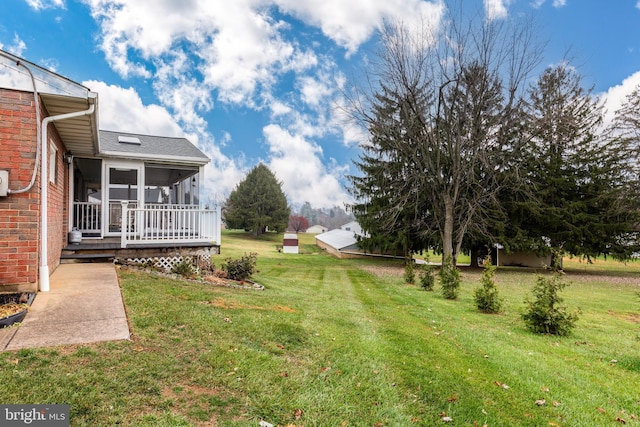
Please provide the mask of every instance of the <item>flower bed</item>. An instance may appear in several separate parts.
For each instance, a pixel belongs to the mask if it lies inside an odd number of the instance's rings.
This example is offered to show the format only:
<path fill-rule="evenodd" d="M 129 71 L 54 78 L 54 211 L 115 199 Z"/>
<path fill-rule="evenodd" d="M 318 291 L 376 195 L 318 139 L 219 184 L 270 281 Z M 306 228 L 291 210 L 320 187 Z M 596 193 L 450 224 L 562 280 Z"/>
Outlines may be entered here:
<path fill-rule="evenodd" d="M 35 293 L 28 293 L 8 293 L 0 294 L 0 327 L 6 327 L 22 321 L 26 315 L 29 308 L 35 297 Z"/>

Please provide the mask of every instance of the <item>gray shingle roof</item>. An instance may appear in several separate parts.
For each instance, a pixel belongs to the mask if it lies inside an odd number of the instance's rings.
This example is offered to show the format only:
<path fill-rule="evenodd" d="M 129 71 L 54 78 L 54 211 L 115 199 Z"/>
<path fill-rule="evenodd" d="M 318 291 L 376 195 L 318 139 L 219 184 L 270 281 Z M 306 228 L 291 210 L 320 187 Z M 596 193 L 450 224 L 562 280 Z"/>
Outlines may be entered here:
<path fill-rule="evenodd" d="M 131 158 L 164 161 L 176 161 L 188 163 L 206 164 L 211 160 L 192 143 L 187 138 L 167 137 L 99 130 L 100 142 L 100 154 L 116 157 Z M 137 140 L 141 141 L 139 144 L 131 142 Z M 127 142 L 120 142 L 119 138 Z"/>

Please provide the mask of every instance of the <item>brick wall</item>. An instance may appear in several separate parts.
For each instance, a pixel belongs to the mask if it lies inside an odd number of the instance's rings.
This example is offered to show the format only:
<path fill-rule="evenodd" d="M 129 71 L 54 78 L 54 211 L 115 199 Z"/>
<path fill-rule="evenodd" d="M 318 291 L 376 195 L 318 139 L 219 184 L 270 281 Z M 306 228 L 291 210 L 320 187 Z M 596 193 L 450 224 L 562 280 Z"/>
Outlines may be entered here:
<path fill-rule="evenodd" d="M 38 238 L 39 196 L 37 192 L 39 181 L 29 192 L 0 198 L 0 292 L 21 289 L 36 290 L 38 263 Z M 36 118 L 33 94 L 23 92 L 0 89 L 0 149 L 2 153 L 0 157 L 0 170 L 9 170 L 9 188 L 14 190 L 28 186 L 36 158 Z"/>
<path fill-rule="evenodd" d="M 0 197 L 0 292 L 9 292 L 26 290 L 37 291 L 38 272 L 40 200 L 39 196 L 40 180 L 40 167 L 38 163 L 38 174 L 34 186 L 26 193 L 12 194 L 7 197 Z M 31 179 L 36 158 L 36 119 L 34 98 L 32 93 L 4 89 L 0 89 L 0 170 L 9 170 L 9 189 L 16 190 L 26 187 Z M 48 258 L 51 272 L 58 265 L 61 248 L 66 242 L 67 213 L 66 209 L 67 201 L 66 186 L 68 170 L 62 159 L 63 147 L 54 127 L 50 125 L 50 138 L 58 149 L 56 184 L 49 183 L 49 177 L 45 177 L 49 193 L 49 221 Z M 42 117 L 46 117 L 46 112 L 42 110 Z"/>

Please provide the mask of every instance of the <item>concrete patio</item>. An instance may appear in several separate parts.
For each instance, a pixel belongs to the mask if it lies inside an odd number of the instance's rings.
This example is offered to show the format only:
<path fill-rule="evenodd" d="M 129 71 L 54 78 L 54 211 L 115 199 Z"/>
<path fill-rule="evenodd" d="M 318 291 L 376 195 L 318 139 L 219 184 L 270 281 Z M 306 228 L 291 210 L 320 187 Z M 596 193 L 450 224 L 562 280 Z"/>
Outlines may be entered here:
<path fill-rule="evenodd" d="M 21 325 L 0 329 L 0 351 L 11 351 L 26 348 L 34 348 L 91 343 L 105 341 L 125 340 L 131 337 L 117 276 L 114 265 L 109 263 L 61 264 L 50 277 L 50 291 L 37 294 L 27 315 Z"/>

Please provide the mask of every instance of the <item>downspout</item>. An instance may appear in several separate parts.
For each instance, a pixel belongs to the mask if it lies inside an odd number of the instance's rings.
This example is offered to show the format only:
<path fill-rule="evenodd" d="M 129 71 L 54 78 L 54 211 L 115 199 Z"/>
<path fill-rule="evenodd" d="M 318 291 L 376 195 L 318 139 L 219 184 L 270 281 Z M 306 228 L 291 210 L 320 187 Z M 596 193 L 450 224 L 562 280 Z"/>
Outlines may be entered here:
<path fill-rule="evenodd" d="M 87 110 L 46 117 L 42 122 L 41 153 L 41 213 L 40 217 L 41 221 L 40 234 L 41 248 L 39 274 L 39 287 L 41 292 L 46 292 L 50 291 L 48 257 L 48 181 L 47 164 L 48 160 L 47 151 L 47 147 L 48 127 L 49 123 L 92 114 L 95 109 L 95 104 L 92 103 Z"/>

